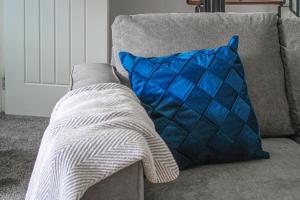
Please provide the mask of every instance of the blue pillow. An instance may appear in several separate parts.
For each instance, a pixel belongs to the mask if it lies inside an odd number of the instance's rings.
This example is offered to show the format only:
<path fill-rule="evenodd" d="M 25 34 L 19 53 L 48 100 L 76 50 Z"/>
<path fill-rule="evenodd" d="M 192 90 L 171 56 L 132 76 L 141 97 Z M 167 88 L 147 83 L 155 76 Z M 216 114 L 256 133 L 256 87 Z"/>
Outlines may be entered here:
<path fill-rule="evenodd" d="M 228 162 L 264 158 L 269 158 L 269 153 L 262 151 L 261 139 L 256 116 L 248 95 L 243 66 L 237 51 L 238 47 L 238 36 L 233 36 L 227 45 L 214 49 L 195 50 L 162 57 L 147 58 L 135 56 L 127 52 L 120 52 L 119 57 L 124 67 L 129 73 L 129 78 L 134 91 L 141 101 L 147 112 L 154 122 L 157 131 L 169 147 L 181 170 L 198 165 L 214 163 Z"/>

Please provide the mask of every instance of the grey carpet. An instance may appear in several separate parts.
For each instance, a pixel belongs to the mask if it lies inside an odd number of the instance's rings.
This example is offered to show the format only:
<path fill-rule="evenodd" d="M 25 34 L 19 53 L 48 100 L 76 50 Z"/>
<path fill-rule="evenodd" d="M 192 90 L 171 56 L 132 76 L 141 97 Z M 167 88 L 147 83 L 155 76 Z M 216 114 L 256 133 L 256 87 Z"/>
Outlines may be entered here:
<path fill-rule="evenodd" d="M 48 118 L 28 117 L 11 116 L 0 114 L 0 200 L 24 200 L 27 188 L 27 187 L 34 163 L 43 133 L 48 123 Z"/>

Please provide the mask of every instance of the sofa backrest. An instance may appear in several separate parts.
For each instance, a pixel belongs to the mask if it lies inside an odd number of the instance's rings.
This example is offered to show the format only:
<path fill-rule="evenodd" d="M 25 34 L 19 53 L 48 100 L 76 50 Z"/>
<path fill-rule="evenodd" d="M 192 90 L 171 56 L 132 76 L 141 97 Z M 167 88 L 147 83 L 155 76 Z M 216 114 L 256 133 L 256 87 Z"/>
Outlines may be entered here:
<path fill-rule="evenodd" d="M 185 14 L 148 14 L 129 16 L 120 16 L 116 18 L 112 28 L 112 42 L 113 46 L 112 59 L 112 64 L 116 66 L 124 81 L 127 79 L 127 74 L 120 63 L 118 56 L 119 51 L 127 51 L 139 56 L 149 57 L 158 56 L 189 50 L 209 48 L 213 48 L 225 44 L 230 37 L 235 34 L 239 35 L 240 39 L 239 53 L 244 64 L 250 96 L 257 115 L 263 136 L 286 136 L 294 134 L 291 124 L 289 114 L 289 108 L 285 92 L 284 73 L 280 52 L 279 38 L 277 25 L 278 19 L 276 15 L 270 13 L 248 14 L 231 14 L 225 13 L 211 14 L 187 13 Z"/>
<path fill-rule="evenodd" d="M 280 20 L 279 30 L 280 34 L 280 40 L 282 52 L 282 56 L 284 64 L 286 77 L 286 85 L 289 103 L 290 103 L 290 108 L 292 120 L 294 127 L 300 137 L 300 18 L 288 18 Z"/>

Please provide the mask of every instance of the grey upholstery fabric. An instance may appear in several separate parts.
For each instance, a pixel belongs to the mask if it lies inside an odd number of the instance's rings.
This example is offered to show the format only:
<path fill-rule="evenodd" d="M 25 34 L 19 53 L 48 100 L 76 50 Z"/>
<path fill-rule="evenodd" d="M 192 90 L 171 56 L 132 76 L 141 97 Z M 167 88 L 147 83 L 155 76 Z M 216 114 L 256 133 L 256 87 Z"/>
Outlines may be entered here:
<path fill-rule="evenodd" d="M 99 63 L 94 63 L 92 64 L 87 64 L 75 65 L 73 68 L 71 76 L 71 90 L 76 89 L 81 87 L 99 83 L 103 83 L 114 82 L 118 84 L 119 80 L 115 74 L 113 67 L 107 64 Z"/>
<path fill-rule="evenodd" d="M 289 139 L 264 139 L 263 143 L 265 150 L 271 152 L 271 158 L 267 160 L 259 160 L 244 162 L 227 164 L 209 165 L 196 168 L 181 172 L 180 177 L 172 183 L 156 185 L 145 182 L 145 200 L 204 200 L 292 200 L 300 199 L 300 145 Z"/>
<path fill-rule="evenodd" d="M 87 191 L 82 199 L 83 200 L 97 200 L 101 199 L 118 200 L 126 200 L 130 199 L 135 200 L 144 200 L 144 189 L 143 168 L 141 163 L 137 163 L 115 174 L 101 182 L 96 184 Z M 71 77 L 72 81 L 71 85 L 71 89 L 76 89 L 81 87 L 99 83 L 103 83 L 114 82 L 118 83 L 119 81 L 115 74 L 113 67 L 107 64 L 98 64 L 89 64 L 75 65 L 72 72 Z"/>
<path fill-rule="evenodd" d="M 136 163 L 130 167 L 126 168 L 102 181 L 96 184 L 87 191 L 81 200 L 140 200 L 144 200 L 144 189 L 143 172 L 143 168 L 141 163 Z"/>
<path fill-rule="evenodd" d="M 283 19 L 279 25 L 281 46 L 282 50 L 282 56 L 285 66 L 287 92 L 290 105 L 292 121 L 295 128 L 300 136 L 300 18 L 289 18 L 287 19 Z"/>
<path fill-rule="evenodd" d="M 284 75 L 283 66 L 280 54 L 280 49 L 277 25 L 278 20 L 276 15 L 268 13 L 252 14 L 231 14 L 225 13 L 221 14 L 195 14 L 192 13 L 188 14 L 150 14 L 130 16 L 120 16 L 116 18 L 112 27 L 113 51 L 112 64 L 115 64 L 125 83 L 127 74 L 121 65 L 118 56 L 118 52 L 123 51 L 128 51 L 136 55 L 148 57 L 157 56 L 194 49 L 212 48 L 226 43 L 229 38 L 234 34 L 240 35 L 240 44 L 239 51 L 245 67 L 250 96 L 254 105 L 262 132 L 262 136 L 275 136 L 290 135 L 294 134 L 289 117 L 289 109 L 285 92 Z"/>

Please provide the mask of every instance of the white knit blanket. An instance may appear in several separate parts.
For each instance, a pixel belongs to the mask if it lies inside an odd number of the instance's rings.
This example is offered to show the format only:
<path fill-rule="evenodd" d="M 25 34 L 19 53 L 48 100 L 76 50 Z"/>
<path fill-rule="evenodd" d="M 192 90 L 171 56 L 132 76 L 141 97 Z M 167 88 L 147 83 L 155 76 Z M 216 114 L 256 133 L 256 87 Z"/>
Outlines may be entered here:
<path fill-rule="evenodd" d="M 138 99 L 130 89 L 120 84 L 111 83 L 94 85 L 71 91 L 64 96 L 57 104 L 51 116 L 50 123 L 44 134 L 26 195 L 26 200 L 71 200 L 80 199 L 84 194 L 88 188 L 117 172 L 139 161 L 142 161 L 145 174 L 148 180 L 154 183 L 168 182 L 176 179 L 179 173 L 178 168 L 167 146 L 156 132 L 154 125 L 141 105 Z"/>

